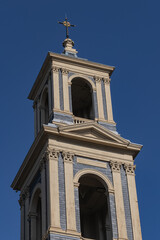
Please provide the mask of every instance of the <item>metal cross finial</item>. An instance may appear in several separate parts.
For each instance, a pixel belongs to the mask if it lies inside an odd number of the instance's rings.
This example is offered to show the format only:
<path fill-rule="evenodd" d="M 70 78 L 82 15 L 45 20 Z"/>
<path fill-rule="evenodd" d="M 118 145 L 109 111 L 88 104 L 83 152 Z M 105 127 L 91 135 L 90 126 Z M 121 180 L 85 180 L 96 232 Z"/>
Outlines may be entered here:
<path fill-rule="evenodd" d="M 69 38 L 69 33 L 68 28 L 71 27 L 75 27 L 75 25 L 71 24 L 70 25 L 70 21 L 69 23 L 66 16 L 65 19 L 65 21 L 61 22 L 58 21 L 59 24 L 63 24 L 66 28 L 66 38 Z"/>

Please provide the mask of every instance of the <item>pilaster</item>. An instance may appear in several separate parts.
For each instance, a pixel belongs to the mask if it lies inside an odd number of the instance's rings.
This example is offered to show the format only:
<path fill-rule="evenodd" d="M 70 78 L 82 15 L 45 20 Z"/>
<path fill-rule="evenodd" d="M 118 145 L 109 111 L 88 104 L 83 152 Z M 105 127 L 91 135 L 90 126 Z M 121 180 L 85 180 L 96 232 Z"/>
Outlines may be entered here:
<path fill-rule="evenodd" d="M 106 119 L 110 122 L 113 122 L 113 118 L 112 105 L 111 98 L 110 83 L 110 78 L 108 77 L 109 78 L 104 78 L 105 92 L 106 99 L 107 111 L 107 118 L 109 119 Z"/>
<path fill-rule="evenodd" d="M 103 101 L 102 97 L 102 93 L 101 84 L 102 78 L 98 77 L 95 77 L 96 84 L 97 94 L 98 109 L 99 120 L 105 121 L 103 120 L 105 120 L 104 117 Z"/>
<path fill-rule="evenodd" d="M 21 240 L 25 240 L 25 199 L 23 193 L 21 196 L 20 194 L 19 205 L 20 203 L 21 215 L 21 232 L 20 237 L 21 235 Z"/>
<path fill-rule="evenodd" d="M 51 76 L 52 90 L 52 94 L 53 100 L 52 98 L 53 104 L 52 104 L 54 107 L 54 111 L 59 110 L 60 110 L 60 103 L 59 88 L 59 68 L 58 68 L 54 66 L 52 66 L 51 72 Z"/>
<path fill-rule="evenodd" d="M 134 240 L 142 240 L 141 228 L 140 223 L 139 211 L 138 206 L 137 193 L 136 189 L 135 176 L 135 165 L 128 164 L 124 164 L 124 168 L 126 172 L 128 185 L 129 198 L 130 204 L 131 214 L 132 224 Z"/>
<path fill-rule="evenodd" d="M 67 226 L 67 231 L 76 231 L 76 226 L 75 209 L 75 204 L 74 193 L 73 176 L 73 159 L 74 155 L 72 153 L 66 152 L 62 152 L 63 159 L 64 161 L 64 166 L 65 180 L 65 184 L 66 202 L 66 208 Z"/>
<path fill-rule="evenodd" d="M 25 240 L 29 240 L 29 220 L 28 216 L 29 210 L 29 187 L 26 187 L 24 194 L 25 196 Z"/>
<path fill-rule="evenodd" d="M 126 240 L 128 239 L 127 236 L 126 222 L 125 217 L 124 205 L 122 189 L 121 176 L 120 171 L 121 167 L 121 163 L 117 162 L 115 162 L 111 161 L 110 164 L 112 171 L 113 179 L 115 194 L 115 200 L 116 208 L 117 220 L 118 234 L 119 240 Z"/>
<path fill-rule="evenodd" d="M 46 152 L 45 153 L 45 158 L 47 162 L 46 167 L 47 168 L 48 182 L 47 181 L 49 191 L 48 196 L 48 202 L 49 206 L 48 213 L 48 224 L 50 228 L 59 229 L 60 229 L 60 216 L 59 197 L 59 183 L 58 178 L 59 180 L 58 173 L 58 163 L 59 151 L 56 151 L 58 150 L 48 148 Z"/>
<path fill-rule="evenodd" d="M 69 94 L 68 79 L 68 70 L 66 69 L 61 69 L 62 73 L 63 89 L 63 95 L 64 107 L 64 111 L 70 113 L 69 100 Z"/>
<path fill-rule="evenodd" d="M 47 226 L 47 213 L 48 215 L 47 206 L 47 189 L 46 176 L 47 178 L 46 173 L 46 160 L 44 156 L 41 161 L 41 196 L 42 212 L 42 237 L 46 234 Z"/>
<path fill-rule="evenodd" d="M 30 212 L 29 216 L 31 225 L 31 239 L 36 239 L 36 224 L 37 214 L 34 212 Z"/>

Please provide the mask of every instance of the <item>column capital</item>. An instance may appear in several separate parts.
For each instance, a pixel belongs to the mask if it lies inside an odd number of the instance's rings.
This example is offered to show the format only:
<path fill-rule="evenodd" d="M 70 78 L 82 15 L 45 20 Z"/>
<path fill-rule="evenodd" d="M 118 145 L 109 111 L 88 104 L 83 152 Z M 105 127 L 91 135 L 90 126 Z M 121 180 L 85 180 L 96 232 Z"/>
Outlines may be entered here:
<path fill-rule="evenodd" d="M 27 186 L 24 191 L 24 193 L 25 199 L 29 198 L 29 186 Z"/>
<path fill-rule="evenodd" d="M 69 72 L 69 70 L 62 68 L 61 69 L 62 74 L 66 75 L 65 74 L 67 75 Z"/>
<path fill-rule="evenodd" d="M 94 76 L 95 81 L 97 82 L 101 82 L 102 80 L 102 78 L 97 76 Z"/>
<path fill-rule="evenodd" d="M 135 173 L 136 165 L 126 164 L 124 164 L 124 167 L 126 174 L 135 175 Z"/>
<path fill-rule="evenodd" d="M 74 155 L 75 154 L 71 153 L 63 151 L 62 154 L 64 161 L 64 162 L 73 163 L 73 159 Z"/>
<path fill-rule="evenodd" d="M 20 194 L 20 197 L 18 201 L 21 208 L 24 206 L 25 202 L 25 195 L 24 194 Z"/>
<path fill-rule="evenodd" d="M 103 78 L 103 80 L 105 84 L 109 84 L 111 80 L 109 77 L 105 77 L 107 78 Z"/>
<path fill-rule="evenodd" d="M 59 70 L 59 68 L 54 66 L 52 66 L 51 69 L 53 72 L 58 72 Z"/>
<path fill-rule="evenodd" d="M 43 161 L 53 160 L 57 160 L 58 161 L 59 154 L 59 150 L 48 148 L 47 149 L 44 153 L 42 159 L 43 159 L 42 163 L 43 165 Z"/>
<path fill-rule="evenodd" d="M 35 109 L 37 105 L 37 101 L 34 101 L 32 106 L 34 110 L 35 110 Z"/>
<path fill-rule="evenodd" d="M 116 161 L 117 162 L 111 161 L 110 160 L 110 165 L 113 173 L 114 172 L 120 172 L 121 166 L 122 164 L 121 163 Z"/>

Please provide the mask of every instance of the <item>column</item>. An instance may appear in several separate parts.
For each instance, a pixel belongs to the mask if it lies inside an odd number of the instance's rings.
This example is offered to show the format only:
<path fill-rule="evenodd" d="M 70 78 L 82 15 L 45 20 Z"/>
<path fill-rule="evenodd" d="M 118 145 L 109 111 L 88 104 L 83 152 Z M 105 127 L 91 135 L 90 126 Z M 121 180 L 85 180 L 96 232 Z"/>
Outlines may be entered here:
<path fill-rule="evenodd" d="M 138 206 L 137 194 L 136 190 L 135 175 L 135 165 L 127 164 L 125 164 L 124 167 L 126 172 L 128 185 L 129 198 L 130 204 L 131 214 L 132 224 L 134 240 L 142 240 L 141 228 L 140 223 L 139 211 Z"/>
<path fill-rule="evenodd" d="M 59 68 L 58 68 L 54 66 L 52 66 L 51 74 L 51 78 L 52 94 L 52 105 L 54 109 L 54 111 L 56 110 L 60 110 L 60 103 L 59 88 Z"/>
<path fill-rule="evenodd" d="M 64 69 L 62 69 L 62 73 L 63 87 L 63 95 L 64 107 L 64 111 L 70 113 L 69 102 L 69 94 L 68 79 L 68 70 Z"/>
<path fill-rule="evenodd" d="M 112 171 L 113 179 L 115 194 L 115 204 L 116 206 L 117 222 L 119 240 L 125 240 L 129 239 L 127 237 L 126 223 L 124 207 L 123 195 L 122 191 L 121 176 L 120 172 L 121 164 L 121 163 L 111 161 L 110 164 Z"/>
<path fill-rule="evenodd" d="M 42 237 L 45 236 L 47 228 L 46 223 L 47 214 L 47 210 L 46 206 L 47 208 L 46 197 L 47 192 L 46 185 L 46 179 L 45 166 L 46 168 L 45 164 L 46 164 L 45 158 L 42 158 L 41 163 L 41 199 L 42 207 L 41 205 L 42 209 Z"/>
<path fill-rule="evenodd" d="M 46 166 L 47 167 L 48 181 L 48 189 L 49 191 L 47 195 L 48 197 L 48 203 L 49 205 L 48 214 L 49 219 L 48 217 L 49 222 L 48 223 L 50 227 L 55 229 L 56 228 L 60 229 L 60 218 L 59 191 L 59 186 L 58 167 L 58 163 L 59 151 L 56 151 L 58 150 L 48 148 L 48 151 L 46 152 L 48 163 Z"/>
<path fill-rule="evenodd" d="M 29 240 L 29 221 L 28 217 L 29 211 L 29 188 L 28 186 L 25 190 L 25 240 Z"/>
<path fill-rule="evenodd" d="M 73 159 L 74 155 L 70 153 L 66 152 L 63 152 L 62 155 L 63 155 L 64 163 L 65 182 L 65 186 L 66 200 L 66 209 L 67 227 L 67 231 L 76 231 L 76 226 L 75 209 L 75 204 L 74 193 L 73 176 Z"/>
<path fill-rule="evenodd" d="M 102 78 L 98 77 L 95 77 L 96 84 L 97 94 L 98 109 L 99 120 L 105 121 L 103 120 L 105 120 L 104 117 L 103 101 L 102 96 L 102 91 L 101 84 Z"/>
<path fill-rule="evenodd" d="M 34 240 L 36 239 L 36 226 L 37 214 L 33 212 L 30 212 L 29 217 L 30 217 L 31 229 L 31 240 L 33 239 Z"/>
<path fill-rule="evenodd" d="M 19 201 L 21 212 L 21 240 L 24 240 L 25 238 L 25 206 L 24 208 L 25 202 L 24 197 L 25 196 L 21 195 Z"/>
<path fill-rule="evenodd" d="M 109 77 L 104 79 L 105 91 L 106 100 L 107 110 L 107 117 L 109 122 L 113 122 L 113 118 L 112 105 L 111 99 L 110 84 L 110 79 Z"/>

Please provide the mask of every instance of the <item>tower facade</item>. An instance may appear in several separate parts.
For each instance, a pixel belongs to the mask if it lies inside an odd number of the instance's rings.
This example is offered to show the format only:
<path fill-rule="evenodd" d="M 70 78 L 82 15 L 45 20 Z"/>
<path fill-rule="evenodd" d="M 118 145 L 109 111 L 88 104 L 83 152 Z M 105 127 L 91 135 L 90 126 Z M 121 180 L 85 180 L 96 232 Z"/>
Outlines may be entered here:
<path fill-rule="evenodd" d="M 115 68 L 76 57 L 78 52 L 73 48 L 73 41 L 68 38 L 64 42 L 64 54 L 58 54 L 49 52 L 45 60 L 34 84 L 29 94 L 29 99 L 33 101 L 35 138 L 33 143 L 16 176 L 11 186 L 15 191 L 20 191 L 21 221 L 21 240 L 63 240 L 61 239 L 74 240 L 142 240 L 136 190 L 135 179 L 135 170 L 134 159 L 139 152 L 142 146 L 131 142 L 121 137 L 116 130 L 116 125 L 113 118 L 110 88 L 111 76 Z"/>

